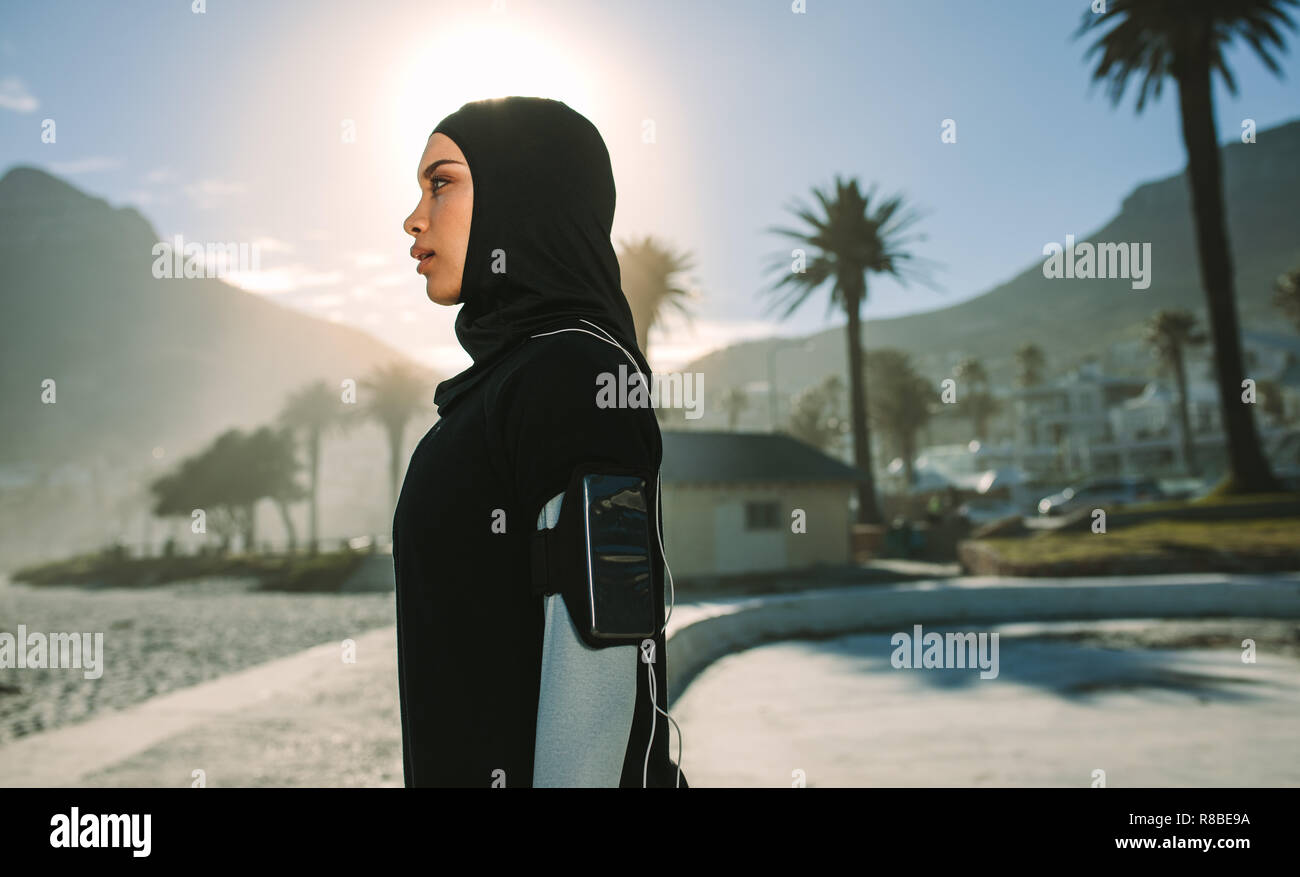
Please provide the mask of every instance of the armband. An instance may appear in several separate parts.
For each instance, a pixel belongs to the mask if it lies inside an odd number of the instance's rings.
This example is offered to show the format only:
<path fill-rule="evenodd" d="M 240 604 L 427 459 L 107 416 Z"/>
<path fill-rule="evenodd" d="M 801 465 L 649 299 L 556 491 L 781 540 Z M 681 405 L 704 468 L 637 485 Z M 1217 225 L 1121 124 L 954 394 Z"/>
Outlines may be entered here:
<path fill-rule="evenodd" d="M 654 483 L 652 471 L 606 464 L 585 464 L 575 469 L 566 488 L 556 527 L 536 531 L 532 536 L 531 576 L 533 595 L 562 593 L 571 617 L 585 644 L 594 648 L 633 644 L 655 635 L 657 622 L 654 601 L 655 552 L 650 529 L 657 525 L 657 513 L 646 485 Z"/>

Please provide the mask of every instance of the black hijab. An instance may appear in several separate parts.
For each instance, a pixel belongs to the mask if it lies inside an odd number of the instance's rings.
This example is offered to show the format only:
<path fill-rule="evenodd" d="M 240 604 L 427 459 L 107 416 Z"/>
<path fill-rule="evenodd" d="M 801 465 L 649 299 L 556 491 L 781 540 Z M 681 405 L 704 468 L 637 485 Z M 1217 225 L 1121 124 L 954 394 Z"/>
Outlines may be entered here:
<path fill-rule="evenodd" d="M 434 397 L 440 416 L 501 359 L 538 332 L 569 326 L 596 331 L 578 319 L 588 319 L 607 331 L 632 355 L 649 380 L 651 371 L 637 345 L 631 310 L 621 290 L 620 268 L 610 239 L 616 196 L 610 159 L 601 135 L 589 120 L 558 100 L 513 96 L 467 103 L 441 121 L 433 131 L 450 137 L 466 156 L 473 183 L 472 217 L 455 329 L 460 344 L 474 360 L 472 367 L 438 384 Z"/>

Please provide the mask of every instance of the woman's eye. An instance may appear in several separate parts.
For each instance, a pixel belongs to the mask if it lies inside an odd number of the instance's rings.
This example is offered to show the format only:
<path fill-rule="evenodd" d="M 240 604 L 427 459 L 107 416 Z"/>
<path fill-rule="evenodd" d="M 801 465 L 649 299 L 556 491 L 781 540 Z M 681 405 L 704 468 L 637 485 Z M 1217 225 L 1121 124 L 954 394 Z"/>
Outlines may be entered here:
<path fill-rule="evenodd" d="M 435 177 L 431 179 L 431 193 L 436 194 L 440 189 L 437 183 L 447 183 L 451 181 L 441 177 Z"/>

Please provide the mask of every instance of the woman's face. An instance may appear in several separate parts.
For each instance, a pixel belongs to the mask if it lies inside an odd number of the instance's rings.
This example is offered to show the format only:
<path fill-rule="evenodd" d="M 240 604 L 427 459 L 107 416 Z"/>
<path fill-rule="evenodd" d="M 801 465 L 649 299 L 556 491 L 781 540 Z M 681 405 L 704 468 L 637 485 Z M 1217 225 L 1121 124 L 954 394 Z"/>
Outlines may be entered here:
<path fill-rule="evenodd" d="M 404 221 L 404 230 L 415 239 L 410 254 L 417 260 L 416 271 L 425 277 L 427 298 L 438 304 L 453 305 L 459 301 L 463 271 L 471 226 L 473 193 L 471 175 L 464 155 L 452 139 L 441 133 L 431 135 L 417 167 L 417 175 L 421 196 L 416 208 Z"/>

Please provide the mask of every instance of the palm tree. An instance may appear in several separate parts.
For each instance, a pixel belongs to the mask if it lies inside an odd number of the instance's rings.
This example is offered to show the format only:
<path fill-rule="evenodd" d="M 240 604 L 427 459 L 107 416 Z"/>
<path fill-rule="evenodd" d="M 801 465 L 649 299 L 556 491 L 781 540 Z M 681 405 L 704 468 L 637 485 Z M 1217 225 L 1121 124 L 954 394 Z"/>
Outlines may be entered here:
<path fill-rule="evenodd" d="M 916 371 L 907 352 L 892 348 L 882 348 L 868 353 L 866 359 L 870 382 L 874 388 L 870 413 L 871 423 L 891 437 L 903 461 L 906 482 L 909 488 L 914 482 L 914 465 L 916 454 L 916 438 L 918 431 L 928 423 L 931 413 L 929 402 L 935 396 L 930 383 Z"/>
<path fill-rule="evenodd" d="M 986 440 L 988 418 L 1000 409 L 999 401 L 989 392 L 989 377 L 982 363 L 977 359 L 968 357 L 962 360 L 954 370 L 954 376 L 965 385 L 959 395 L 959 404 L 963 412 L 971 418 L 974 435 L 981 442 Z"/>
<path fill-rule="evenodd" d="M 792 411 L 784 430 L 788 434 L 824 452 L 831 452 L 848 426 L 839 415 L 837 397 L 842 382 L 834 374 L 818 384 L 808 387 L 796 394 L 791 403 Z"/>
<path fill-rule="evenodd" d="M 718 397 L 718 403 L 721 409 L 726 412 L 728 420 L 728 430 L 734 431 L 741 413 L 748 407 L 749 401 L 748 395 L 741 387 L 731 387 Z"/>
<path fill-rule="evenodd" d="M 154 497 L 153 514 L 160 517 L 190 515 L 197 509 L 203 510 L 207 528 L 218 537 L 221 553 L 228 552 L 234 536 L 242 534 L 246 551 L 251 551 L 255 536 L 253 509 L 258 499 L 267 495 L 265 475 L 277 467 L 274 461 L 265 472 L 251 467 L 250 438 L 243 430 L 232 428 L 222 433 L 207 447 L 200 452 L 179 462 L 175 470 L 156 479 L 148 486 Z"/>
<path fill-rule="evenodd" d="M 430 384 L 423 375 L 404 363 L 397 362 L 376 368 L 368 377 L 358 383 L 372 393 L 365 405 L 362 413 L 379 422 L 386 432 L 390 455 L 390 505 L 396 507 L 404 429 L 407 422 L 413 415 L 432 406 L 429 397 Z"/>
<path fill-rule="evenodd" d="M 843 444 L 843 440 L 849 430 L 849 423 L 843 413 L 843 402 L 845 394 L 845 387 L 843 379 L 837 374 L 831 374 L 820 384 L 828 401 L 829 413 L 828 417 L 831 422 L 831 427 L 834 431 L 835 437 L 831 444 L 831 449 L 838 454 Z"/>
<path fill-rule="evenodd" d="M 309 487 L 308 491 L 309 511 L 309 551 L 316 552 L 318 544 L 318 521 L 321 443 L 323 436 L 348 421 L 348 411 L 340 392 L 331 389 L 325 381 L 320 380 L 306 386 L 290 395 L 279 415 L 279 422 L 296 433 L 305 433 L 308 455 Z"/>
<path fill-rule="evenodd" d="M 768 292 L 774 295 L 770 308 L 787 304 L 782 320 L 794 312 L 823 284 L 830 283 L 828 310 L 838 307 L 846 313 L 851 421 L 856 466 L 864 475 L 858 487 L 858 524 L 880 524 L 882 519 L 876 498 L 870 448 L 861 331 L 861 308 L 867 297 L 867 274 L 872 273 L 892 275 L 905 286 L 910 278 L 930 286 L 926 270 L 929 264 L 908 252 L 909 243 L 925 237 L 904 234 L 922 216 L 904 205 L 901 195 L 877 200 L 874 185 L 864 196 L 856 179 L 844 181 L 837 176 L 833 193 L 812 189 L 821 209 L 820 216 L 801 204 L 790 210 L 807 225 L 803 231 L 774 227 L 768 230 L 794 239 L 800 245 L 791 256 L 777 255 L 768 271 L 784 275 Z M 813 255 L 807 259 L 804 248 L 812 249 Z"/>
<path fill-rule="evenodd" d="M 1107 82 L 1109 98 L 1118 106 L 1131 78 L 1140 80 L 1136 109 L 1140 114 L 1149 95 L 1158 99 L 1165 77 L 1172 78 L 1178 87 L 1182 135 L 1188 158 L 1188 177 L 1197 241 L 1199 265 L 1214 345 L 1216 378 L 1228 446 L 1228 473 L 1220 487 L 1222 493 L 1280 490 L 1263 454 L 1251 409 L 1239 402 L 1244 373 L 1224 205 L 1221 167 L 1215 124 L 1212 85 L 1213 75 L 1219 72 L 1232 95 L 1236 93 L 1236 82 L 1224 59 L 1224 49 L 1236 36 L 1244 40 L 1272 73 L 1282 73 L 1271 51 L 1286 51 L 1278 27 L 1295 28 L 1284 7 L 1296 5 L 1293 0 L 1112 0 L 1104 13 L 1086 12 L 1076 36 L 1109 27 L 1088 50 L 1087 57 L 1101 53 L 1092 79 Z"/>
<path fill-rule="evenodd" d="M 648 357 L 648 336 L 650 329 L 660 324 L 669 307 L 689 319 L 692 313 L 686 302 L 696 297 L 679 281 L 679 275 L 692 269 L 694 265 L 688 253 L 679 253 L 648 235 L 639 241 L 622 241 L 618 258 L 623 291 L 629 303 L 637 335 L 637 342 L 643 354 Z"/>
<path fill-rule="evenodd" d="M 292 430 L 287 427 L 276 429 L 263 426 L 248 436 L 243 449 L 245 464 L 241 477 L 248 480 L 260 498 L 267 497 L 275 503 L 287 533 L 290 554 L 296 549 L 296 534 L 290 513 L 290 504 L 302 499 L 306 494 L 297 481 L 299 465 L 295 452 L 295 443 Z M 254 541 L 253 524 L 255 500 L 249 511 L 248 540 L 251 545 Z"/>
<path fill-rule="evenodd" d="M 1016 349 L 1015 358 L 1017 366 L 1017 383 L 1020 387 L 1027 388 L 1037 386 L 1043 382 L 1046 359 L 1043 350 L 1036 344 L 1029 342 Z"/>
<path fill-rule="evenodd" d="M 1274 285 L 1273 303 L 1296 328 L 1300 333 L 1300 267 L 1278 277 Z"/>
<path fill-rule="evenodd" d="M 1286 416 L 1285 402 L 1281 385 L 1275 379 L 1263 379 L 1257 382 L 1257 398 L 1261 409 L 1271 417 L 1273 421 L 1279 424 L 1286 424 Z"/>
<path fill-rule="evenodd" d="M 1182 440 L 1183 454 L 1188 474 L 1195 476 L 1198 470 L 1194 456 L 1194 445 L 1189 424 L 1185 352 L 1188 347 L 1202 344 L 1209 338 L 1197 329 L 1195 315 L 1184 309 L 1163 309 L 1156 312 L 1145 325 L 1144 342 L 1149 345 L 1162 364 L 1174 374 L 1178 392 L 1178 410 Z"/>

